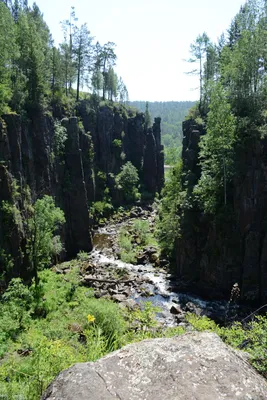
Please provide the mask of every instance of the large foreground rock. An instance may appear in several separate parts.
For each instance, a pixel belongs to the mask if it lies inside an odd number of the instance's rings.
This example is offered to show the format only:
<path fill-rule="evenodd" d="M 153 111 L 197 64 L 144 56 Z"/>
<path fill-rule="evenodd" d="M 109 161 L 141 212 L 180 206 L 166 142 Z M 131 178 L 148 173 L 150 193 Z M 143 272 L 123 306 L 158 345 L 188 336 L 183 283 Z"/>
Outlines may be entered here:
<path fill-rule="evenodd" d="M 128 400 L 175 400 L 232 400 L 236 399 L 245 400 L 267 400 L 267 383 L 238 353 L 224 344 L 215 333 L 188 333 L 176 338 L 147 340 L 127 346 L 93 363 L 78 364 L 61 373 L 48 388 L 42 399 L 47 400 L 109 400 L 113 399 Z"/>

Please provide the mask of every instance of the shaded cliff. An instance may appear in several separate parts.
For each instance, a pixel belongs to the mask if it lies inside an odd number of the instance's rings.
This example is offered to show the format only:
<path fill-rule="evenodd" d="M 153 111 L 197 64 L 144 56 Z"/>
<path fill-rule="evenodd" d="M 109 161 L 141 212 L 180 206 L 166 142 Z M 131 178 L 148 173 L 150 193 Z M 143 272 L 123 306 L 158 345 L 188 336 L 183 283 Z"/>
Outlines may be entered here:
<path fill-rule="evenodd" d="M 229 190 L 229 203 L 225 211 L 214 216 L 206 215 L 191 198 L 191 208 L 185 209 L 181 222 L 181 235 L 176 244 L 176 260 L 178 277 L 187 283 L 188 287 L 206 296 L 229 297 L 233 284 L 237 282 L 241 290 L 241 298 L 245 301 L 267 302 L 267 157 L 267 139 L 261 139 L 255 131 L 247 137 L 236 149 L 235 166 L 235 174 Z M 201 136 L 204 132 L 201 126 L 197 125 L 193 120 L 184 121 L 183 128 L 184 135 L 183 146 L 183 187 L 189 198 L 200 176 L 200 171 L 198 155 L 199 151 L 198 144 Z"/>
<path fill-rule="evenodd" d="M 125 162 L 131 161 L 138 170 L 142 187 L 153 195 L 163 186 L 163 149 L 160 143 L 160 119 L 155 120 L 153 128 L 146 132 L 143 113 L 128 115 L 127 109 L 119 106 L 115 107 L 106 105 L 102 107 L 92 108 L 89 102 L 84 101 L 77 107 L 77 116 L 64 119 L 57 124 L 51 115 L 37 112 L 30 119 L 14 114 L 4 115 L 0 121 L 0 271 L 0 275 L 6 272 L 6 278 L 13 276 L 26 276 L 28 267 L 27 261 L 25 223 L 28 216 L 28 209 L 36 200 L 46 194 L 53 196 L 56 203 L 65 213 L 66 223 L 61 234 L 65 249 L 65 257 L 74 257 L 80 250 L 89 252 L 92 248 L 91 229 L 91 220 L 88 209 L 94 200 L 102 200 L 104 189 L 108 188 L 115 200 L 121 199 L 116 193 L 115 177 Z M 103 175 L 105 180 L 103 187 Z"/>

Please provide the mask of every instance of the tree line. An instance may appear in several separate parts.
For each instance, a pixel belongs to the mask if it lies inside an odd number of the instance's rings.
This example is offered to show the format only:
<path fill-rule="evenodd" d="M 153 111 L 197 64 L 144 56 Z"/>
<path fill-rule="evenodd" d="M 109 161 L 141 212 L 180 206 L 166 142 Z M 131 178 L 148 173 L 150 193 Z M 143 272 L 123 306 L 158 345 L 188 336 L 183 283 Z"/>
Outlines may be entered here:
<path fill-rule="evenodd" d="M 79 101 L 82 90 L 101 96 L 103 100 L 115 100 L 125 103 L 128 99 L 127 87 L 120 76 L 119 78 L 114 70 L 117 57 L 115 51 L 116 45 L 112 42 L 108 42 L 102 45 L 93 37 L 86 24 L 78 25 L 74 7 L 72 7 L 69 20 L 61 21 L 63 39 L 59 46 L 55 46 L 52 36 L 40 10 L 36 3 L 29 7 L 27 0 L 0 0 L 0 114 L 11 110 L 17 112 L 37 106 L 44 107 L 52 102 L 68 103 L 72 97 Z"/>
<path fill-rule="evenodd" d="M 266 134 L 267 66 L 267 4 L 266 0 L 248 0 L 233 19 L 226 33 L 221 35 L 217 43 L 213 43 L 206 33 L 199 35 L 191 46 L 192 62 L 197 66 L 193 73 L 199 75 L 200 95 L 198 112 L 206 131 L 200 142 L 200 161 L 202 172 L 195 193 L 207 213 L 215 213 L 221 205 L 226 206 L 230 201 L 230 188 L 233 177 L 237 172 L 236 157 L 238 149 L 246 144 L 246 139 L 254 132 L 261 136 Z"/>
<path fill-rule="evenodd" d="M 130 100 L 129 105 L 134 107 L 145 113 L 146 111 L 146 104 L 152 120 L 157 117 L 161 116 L 161 136 L 164 147 L 165 164 L 175 164 L 181 155 L 183 134 L 182 129 L 182 123 L 189 110 L 195 103 L 191 101 L 175 101 L 159 102 L 131 101 Z"/>
<path fill-rule="evenodd" d="M 193 119 L 202 127 L 202 131 L 206 133 L 200 137 L 199 148 L 199 155 L 200 177 L 192 181 L 190 171 L 185 171 L 183 166 L 179 163 L 174 169 L 171 178 L 166 184 L 161 205 L 159 229 L 162 247 L 167 253 L 171 254 L 175 247 L 175 240 L 184 233 L 180 230 L 181 222 L 186 226 L 187 211 L 193 209 L 204 214 L 212 221 L 216 221 L 220 215 L 230 217 L 233 213 L 233 181 L 242 175 L 242 165 L 240 161 L 240 156 L 251 142 L 252 137 L 259 140 L 267 135 L 267 0 L 248 0 L 240 9 L 232 21 L 226 32 L 222 34 L 216 43 L 212 42 L 205 32 L 197 37 L 190 47 L 191 57 L 189 61 L 193 66 L 192 73 L 198 75 L 200 92 L 199 101 L 190 111 L 188 117 Z"/>

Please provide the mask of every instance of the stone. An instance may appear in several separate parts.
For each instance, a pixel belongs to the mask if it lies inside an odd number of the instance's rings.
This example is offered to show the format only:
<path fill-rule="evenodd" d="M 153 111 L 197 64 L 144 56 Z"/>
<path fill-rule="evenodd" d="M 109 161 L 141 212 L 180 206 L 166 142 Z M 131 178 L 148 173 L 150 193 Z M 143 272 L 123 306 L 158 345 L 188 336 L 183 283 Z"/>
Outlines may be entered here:
<path fill-rule="evenodd" d="M 176 315 L 183 313 L 182 309 L 177 304 L 173 304 L 175 305 L 172 305 L 170 309 L 170 313 Z"/>
<path fill-rule="evenodd" d="M 132 299 L 128 299 L 124 301 L 123 302 L 122 304 L 128 308 L 130 310 L 134 310 L 140 308 L 140 307 L 136 301 Z"/>
<path fill-rule="evenodd" d="M 267 137 L 261 138 L 251 127 L 243 148 L 236 148 L 234 157 L 236 161 L 234 177 L 227 193 L 227 201 L 232 217 L 219 222 L 215 217 L 208 216 L 201 210 L 194 206 L 187 208 L 181 218 L 180 224 L 181 228 L 180 236 L 176 243 L 176 272 L 178 279 L 186 284 L 186 290 L 211 299 L 229 299 L 233 283 L 238 282 L 240 289 L 240 300 L 249 304 L 253 302 L 263 306 L 267 301 L 267 264 L 266 260 L 267 226 L 267 156 Z M 183 176 L 182 180 L 183 188 L 192 192 L 200 177 L 201 172 L 199 160 L 199 140 L 205 132 L 203 127 L 191 119 L 183 122 L 183 148 L 182 152 L 183 166 Z"/>
<path fill-rule="evenodd" d="M 159 192 L 164 176 L 160 163 L 155 170 L 149 159 L 162 160 L 162 147 L 160 143 L 160 119 L 156 120 L 148 140 L 144 113 L 128 114 L 119 106 L 102 106 L 92 109 L 90 102 L 84 100 L 79 103 L 76 109 L 77 117 L 65 118 L 60 107 L 53 110 L 54 115 L 66 130 L 66 140 L 61 154 L 56 154 L 55 141 L 55 126 L 53 117 L 40 109 L 28 116 L 27 121 L 14 113 L 3 115 L 0 124 L 0 202 L 7 201 L 13 204 L 12 195 L 12 184 L 15 178 L 22 194 L 26 187 L 30 189 L 32 198 L 24 195 L 17 199 L 16 205 L 23 218 L 26 201 L 32 203 L 44 194 L 52 196 L 55 200 L 56 205 L 64 211 L 66 222 L 62 231 L 57 233 L 61 236 L 65 248 L 58 261 L 75 257 L 79 251 L 91 252 L 93 243 L 91 235 L 93 228 L 98 228 L 89 212 L 88 204 L 103 198 L 103 178 L 95 172 L 100 171 L 107 177 L 107 185 L 114 205 L 122 205 L 124 200 L 122 195 L 116 186 L 114 177 L 120 172 L 121 167 L 124 162 L 120 156 L 123 151 L 127 160 L 132 162 L 137 169 L 140 176 L 140 184 L 144 185 L 145 179 L 143 173 L 144 157 L 147 168 L 146 176 L 149 180 L 148 172 L 153 180 L 155 189 Z M 0 248 L 14 259 L 14 266 L 11 273 L 6 276 L 7 280 L 19 276 L 29 280 L 29 270 L 25 267 L 28 263 L 26 252 L 26 233 L 23 224 L 12 223 L 12 229 L 4 223 L 3 213 L 0 209 Z M 154 154 L 145 155 L 147 146 L 154 137 L 155 144 L 153 148 Z M 117 151 L 114 147 L 114 140 L 120 140 L 122 147 Z M 143 215 L 143 210 L 139 207 L 135 207 L 135 216 Z M 122 220 L 129 218 L 123 215 Z"/>
<path fill-rule="evenodd" d="M 60 373 L 48 388 L 40 400 L 113 400 L 117 399 L 124 400 L 224 400 L 266 400 L 267 388 L 266 380 L 255 371 L 242 356 L 243 353 L 235 351 L 223 343 L 216 334 L 205 332 L 192 332 L 174 338 L 145 340 L 141 342 L 129 345 L 120 350 L 116 351 L 93 363 L 80 363 Z"/>
<path fill-rule="evenodd" d="M 142 255 L 138 255 L 137 258 L 137 264 L 145 264 L 146 262 L 146 255 L 144 254 L 140 254 Z"/>
<path fill-rule="evenodd" d="M 123 302 L 126 298 L 127 297 L 123 294 L 116 294 L 111 297 L 113 301 L 114 300 L 116 302 Z"/>
<path fill-rule="evenodd" d="M 152 253 L 149 258 L 149 261 L 152 263 L 157 263 L 158 261 L 158 254 L 156 253 Z"/>
<path fill-rule="evenodd" d="M 165 267 L 169 265 L 169 261 L 168 260 L 164 258 L 160 258 L 160 265 L 161 267 Z"/>
<path fill-rule="evenodd" d="M 187 302 L 185 306 L 185 311 L 196 314 L 196 315 L 200 315 L 202 311 L 201 308 L 197 307 L 195 304 L 191 302 Z"/>

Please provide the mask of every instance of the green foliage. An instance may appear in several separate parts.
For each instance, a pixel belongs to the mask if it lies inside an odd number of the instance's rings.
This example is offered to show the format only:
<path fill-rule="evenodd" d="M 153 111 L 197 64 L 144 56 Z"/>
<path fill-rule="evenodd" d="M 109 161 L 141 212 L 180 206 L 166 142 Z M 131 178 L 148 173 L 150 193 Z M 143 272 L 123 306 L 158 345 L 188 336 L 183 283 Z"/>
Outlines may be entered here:
<path fill-rule="evenodd" d="M 6 225 L 10 227 L 10 235 L 11 233 L 11 227 L 15 224 L 17 225 L 20 230 L 22 230 L 22 219 L 21 214 L 15 203 L 11 203 L 7 201 L 2 201 L 1 205 L 1 209 L 3 216 L 3 220 Z"/>
<path fill-rule="evenodd" d="M 1 51 L 0 60 L 0 115 L 9 111 L 8 103 L 11 98 L 12 94 L 11 83 L 11 65 L 13 60 L 17 55 L 17 47 L 15 41 L 15 24 L 13 20 L 10 12 L 3 2 L 0 2 L 0 47 Z"/>
<path fill-rule="evenodd" d="M 130 236 L 128 231 L 124 228 L 120 230 L 119 234 L 119 238 L 118 242 L 120 250 L 120 257 L 123 262 L 135 264 L 136 262 L 136 251 L 134 251 L 132 240 L 131 236 Z"/>
<path fill-rule="evenodd" d="M 166 165 L 175 165 L 177 162 L 177 160 L 181 159 L 182 150 L 182 146 L 181 145 L 177 147 L 169 147 L 173 145 L 171 141 L 171 145 L 169 146 L 164 144 L 164 161 Z M 166 149 L 165 147 L 166 145 Z"/>
<path fill-rule="evenodd" d="M 151 117 L 149 125 L 150 126 L 155 117 L 161 117 L 161 135 L 162 143 L 164 146 L 164 162 L 168 165 L 174 165 L 180 158 L 183 135 L 182 128 L 182 123 L 190 108 L 193 106 L 194 102 L 185 101 L 177 102 L 172 101 L 170 102 L 148 102 L 149 113 Z M 129 102 L 129 104 L 146 114 L 146 101 L 135 101 L 133 102 Z"/>
<path fill-rule="evenodd" d="M 54 141 L 55 155 L 59 157 L 62 156 L 63 156 L 65 148 L 65 143 L 67 139 L 67 129 L 63 126 L 62 126 L 60 121 L 55 120 L 54 123 L 54 129 L 55 133 L 54 137 Z"/>
<path fill-rule="evenodd" d="M 150 229 L 149 222 L 145 220 L 138 219 L 134 221 L 132 227 L 133 234 L 138 238 L 141 246 L 145 246 L 149 244 L 150 243 L 151 245 L 152 236 L 150 233 Z"/>
<path fill-rule="evenodd" d="M 41 199 L 37 200 L 33 208 L 33 214 L 27 221 L 28 237 L 28 241 L 27 245 L 31 267 L 35 275 L 37 281 L 37 271 L 48 266 L 51 262 L 53 256 L 59 254 L 62 250 L 62 245 L 60 239 L 60 237 L 55 235 L 55 231 L 65 222 L 64 214 L 62 210 L 56 206 L 52 197 L 46 195 Z"/>
<path fill-rule="evenodd" d="M 75 99 L 78 103 L 80 98 L 88 97 L 88 88 L 85 93 L 80 93 L 81 88 L 85 87 L 89 88 L 93 87 L 94 93 L 98 97 L 101 89 L 104 99 L 107 93 L 110 100 L 118 99 L 124 104 L 128 99 L 127 89 L 121 78 L 119 79 L 113 68 L 116 62 L 115 43 L 107 42 L 102 47 L 99 43 L 93 44 L 93 37 L 85 24 L 77 25 L 77 19 L 73 7 L 70 20 L 61 22 L 64 38 L 57 48 L 53 44 L 53 40 L 40 10 L 36 4 L 26 6 L 22 1 L 6 2 L 1 1 L 0 6 L 0 46 L 1 50 L 0 61 L 0 115 L 12 111 L 31 114 L 42 109 L 49 110 L 51 105 L 57 115 L 73 115 Z M 72 88 L 76 82 L 76 91 Z"/>
<path fill-rule="evenodd" d="M 129 263 L 135 264 L 136 262 L 138 253 L 146 246 L 149 245 L 157 246 L 157 242 L 156 240 L 150 231 L 149 222 L 144 220 L 138 219 L 133 222 L 133 225 L 121 228 L 119 232 L 118 243 L 120 250 L 120 257 L 122 261 Z"/>
<path fill-rule="evenodd" d="M 116 176 L 116 180 L 117 188 L 123 192 L 123 195 L 126 202 L 132 202 L 137 200 L 141 197 L 138 191 L 139 181 L 138 171 L 137 170 L 129 160 L 121 169 L 121 172 Z"/>
<path fill-rule="evenodd" d="M 21 279 L 13 279 L 8 289 L 3 296 L 0 306 L 0 346 L 1 356 L 8 351 L 0 366 L 0 393 L 11 399 L 21 396 L 28 399 L 37 400 L 50 381 L 62 370 L 77 362 L 93 361 L 109 352 L 118 348 L 124 343 L 124 335 L 126 324 L 117 305 L 107 300 L 94 300 L 92 290 L 79 286 L 78 268 L 74 268 L 65 278 L 48 270 L 40 271 L 40 285 L 43 296 L 43 307 L 46 311 L 45 316 L 34 316 L 35 302 L 35 284 L 29 288 L 21 283 Z"/>
<path fill-rule="evenodd" d="M 205 316 L 203 317 L 199 317 L 198 315 L 189 313 L 186 317 L 187 322 L 189 322 L 195 330 L 200 331 L 198 332 L 209 331 L 214 331 L 219 334 L 220 333 L 220 329 L 213 320 L 212 320 Z"/>
<path fill-rule="evenodd" d="M 114 209 L 112 204 L 111 203 L 110 198 L 107 198 L 106 195 L 103 201 L 99 201 L 93 202 L 90 208 L 90 211 L 94 218 L 96 222 L 99 222 L 100 220 L 108 217 L 113 213 Z"/>
<path fill-rule="evenodd" d="M 181 207 L 184 201 L 184 193 L 182 190 L 181 180 L 182 168 L 182 164 L 180 161 L 171 169 L 162 192 L 162 198 L 159 205 L 157 222 L 156 227 L 156 232 L 162 252 L 171 256 L 174 250 L 174 245 L 176 240 L 180 233 L 180 227 Z"/>
<path fill-rule="evenodd" d="M 203 118 L 202 120 L 201 115 L 199 109 L 199 103 L 196 103 L 194 106 L 189 109 L 188 113 L 185 118 L 187 120 L 191 119 L 195 120 L 197 124 L 202 125 L 203 125 Z"/>
<path fill-rule="evenodd" d="M 195 195 L 199 197 L 200 202 L 206 213 L 215 213 L 218 204 L 222 203 L 227 204 L 228 185 L 231 181 L 234 171 L 234 152 L 236 124 L 235 118 L 231 112 L 231 108 L 227 98 L 227 94 L 221 85 L 217 84 L 211 91 L 211 98 L 210 109 L 207 120 L 207 131 L 206 135 L 202 136 L 200 143 L 200 154 L 201 176 L 199 181 L 194 190 Z"/>
<path fill-rule="evenodd" d="M 155 320 L 156 313 L 161 311 L 149 302 L 141 303 L 141 308 L 134 311 L 121 310 L 116 303 L 102 299 L 94 299 L 92 290 L 79 285 L 79 274 L 78 261 L 68 263 L 75 264 L 70 273 L 64 275 L 56 274 L 50 270 L 41 271 L 39 285 L 43 294 L 43 307 L 46 311 L 45 315 L 34 315 L 35 301 L 34 294 L 36 290 L 35 283 L 28 287 L 22 284 L 21 279 L 13 279 L 0 304 L 0 349 L 2 358 L 0 368 L 0 393 L 9 399 L 24 398 L 31 400 L 39 399 L 43 391 L 59 372 L 78 362 L 94 361 L 111 351 L 115 350 L 127 343 L 154 337 L 167 337 L 183 333 L 183 328 L 163 330 Z"/>
<path fill-rule="evenodd" d="M 0 264 L 2 268 L 1 270 L 0 277 L 0 282 L 4 280 L 5 279 L 5 275 L 11 272 L 14 265 L 14 262 L 10 254 L 7 254 L 5 250 L 0 248 Z"/>
<path fill-rule="evenodd" d="M 122 141 L 119 139 L 114 139 L 112 143 L 115 148 L 119 148 L 119 150 L 122 146 Z"/>
<path fill-rule="evenodd" d="M 1 327 L 0 334 L 0 358 L 7 351 L 11 341 L 16 339 L 19 332 L 27 326 L 29 322 L 32 311 L 31 307 L 32 299 L 32 295 L 28 288 L 23 284 L 20 278 L 15 278 L 11 280 L 11 281 L 7 290 L 2 296 L 2 301 L 0 307 L 0 323 Z"/>

